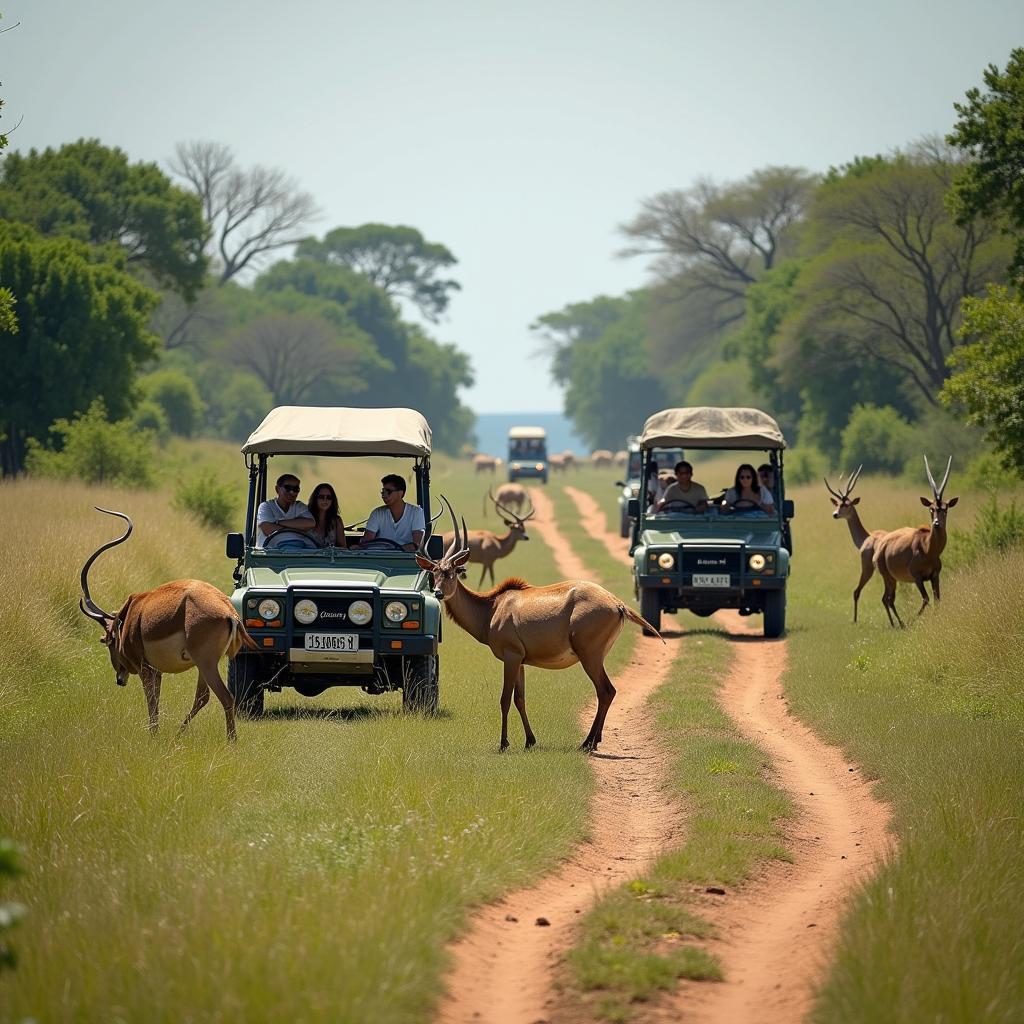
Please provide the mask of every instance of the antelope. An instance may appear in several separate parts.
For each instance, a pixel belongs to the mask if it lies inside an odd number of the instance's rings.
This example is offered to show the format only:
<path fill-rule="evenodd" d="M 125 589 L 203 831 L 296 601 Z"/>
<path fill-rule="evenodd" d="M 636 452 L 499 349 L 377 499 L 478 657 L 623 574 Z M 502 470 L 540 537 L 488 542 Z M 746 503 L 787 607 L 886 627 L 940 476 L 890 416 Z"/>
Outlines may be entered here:
<path fill-rule="evenodd" d="M 613 459 L 614 465 L 618 468 L 624 468 L 628 462 L 628 453 L 624 450 L 619 450 L 614 453 Z"/>
<path fill-rule="evenodd" d="M 490 488 L 484 498 L 483 513 L 487 513 L 488 501 L 499 502 L 508 507 L 515 507 L 516 512 L 521 514 L 529 499 L 526 489 L 518 483 L 506 483 L 499 487 L 496 494 L 492 494 Z"/>
<path fill-rule="evenodd" d="M 844 490 L 836 491 L 824 477 L 824 482 L 831 496 L 831 500 L 834 507 L 833 520 L 846 519 L 850 532 L 851 538 L 859 553 L 861 564 L 861 576 L 853 594 L 853 603 L 854 609 L 853 622 L 857 622 L 858 599 L 864 587 L 874 574 L 875 568 L 873 559 L 876 541 L 888 531 L 880 530 L 868 531 L 863 525 L 855 506 L 859 503 L 860 497 L 850 500 L 850 496 L 862 470 L 862 464 L 849 479 Z M 842 477 L 840 477 L 840 486 L 842 489 Z"/>
<path fill-rule="evenodd" d="M 470 530 L 465 539 L 467 549 L 471 552 L 467 561 L 483 565 L 478 586 L 482 584 L 485 576 L 489 571 L 493 585 L 494 581 L 493 565 L 495 561 L 510 554 L 517 542 L 529 540 L 524 524 L 536 514 L 533 509 L 525 516 L 518 515 L 500 504 L 491 496 L 496 508 L 509 530 L 505 536 L 499 536 L 490 531 L 484 530 Z M 444 533 L 443 540 L 446 549 L 454 540 L 454 532 Z"/>
<path fill-rule="evenodd" d="M 548 459 L 548 464 L 552 472 L 564 472 L 567 468 L 566 456 L 562 454 L 551 454 Z"/>
<path fill-rule="evenodd" d="M 608 450 L 600 449 L 592 452 L 591 457 L 591 463 L 594 468 L 607 468 L 611 466 L 613 461 L 613 454 Z"/>
<path fill-rule="evenodd" d="M 462 581 L 470 554 L 469 535 L 463 518 L 461 533 L 450 504 L 442 495 L 453 521 L 452 539 L 441 559 L 433 561 L 421 545 L 416 557 L 419 567 L 433 576 L 435 598 L 444 602 L 447 615 L 479 642 L 489 647 L 503 666 L 503 687 L 500 702 L 502 717 L 500 751 L 508 749 L 508 712 L 513 697 L 524 728 L 526 750 L 537 744 L 527 716 L 525 696 L 525 666 L 562 670 L 580 662 L 596 689 L 598 704 L 595 719 L 580 749 L 592 753 L 602 740 L 602 727 L 616 691 L 604 667 L 604 659 L 619 636 L 626 619 L 658 636 L 646 621 L 602 587 L 590 581 L 567 581 L 537 588 L 518 578 L 510 578 L 484 594 L 469 589 Z"/>
<path fill-rule="evenodd" d="M 948 480 L 952 459 L 950 455 L 941 485 L 936 486 L 926 456 L 924 456 L 925 469 L 932 492 L 932 500 L 922 495 L 919 500 L 931 513 L 931 526 L 905 527 L 884 534 L 875 544 L 874 564 L 886 583 L 882 600 L 891 626 L 905 628 L 895 605 L 896 584 L 900 581 L 915 583 L 922 598 L 919 617 L 930 603 L 924 584 L 930 580 L 936 605 L 940 600 L 941 555 L 946 543 L 946 520 L 948 510 L 957 504 L 958 496 L 945 503 L 942 497 Z"/>
<path fill-rule="evenodd" d="M 492 456 L 481 454 L 477 454 L 473 456 L 473 464 L 475 473 L 489 472 L 493 475 L 499 462 Z"/>
<path fill-rule="evenodd" d="M 128 527 L 122 536 L 99 547 L 87 560 L 81 571 L 81 611 L 104 627 L 101 642 L 107 647 L 118 686 L 126 686 L 129 674 L 141 676 L 148 708 L 150 732 L 157 733 L 159 722 L 159 702 L 162 673 L 179 673 L 197 666 L 199 673 L 194 704 L 178 731 L 185 730 L 195 715 L 207 704 L 212 689 L 224 708 L 228 741 L 236 740 L 233 698 L 219 675 L 219 659 L 225 654 L 233 658 L 243 644 L 253 648 L 257 647 L 239 620 L 229 599 L 213 585 L 193 578 L 166 583 L 150 591 L 130 595 L 115 615 L 101 609 L 90 597 L 87 572 L 101 553 L 126 541 L 133 531 L 133 521 L 124 513 L 96 507 L 98 511 L 125 519 Z"/>

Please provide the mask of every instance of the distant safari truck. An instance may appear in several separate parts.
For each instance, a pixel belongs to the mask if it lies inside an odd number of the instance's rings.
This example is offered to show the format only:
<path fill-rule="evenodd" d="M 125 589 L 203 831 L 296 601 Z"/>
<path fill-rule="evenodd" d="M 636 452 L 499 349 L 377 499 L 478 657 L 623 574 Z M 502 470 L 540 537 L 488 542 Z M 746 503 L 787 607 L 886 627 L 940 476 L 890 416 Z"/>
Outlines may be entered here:
<path fill-rule="evenodd" d="M 521 478 L 539 478 L 546 484 L 548 479 L 549 465 L 546 444 L 546 432 L 543 428 L 535 426 L 514 426 L 509 431 L 508 479 L 511 483 Z"/>

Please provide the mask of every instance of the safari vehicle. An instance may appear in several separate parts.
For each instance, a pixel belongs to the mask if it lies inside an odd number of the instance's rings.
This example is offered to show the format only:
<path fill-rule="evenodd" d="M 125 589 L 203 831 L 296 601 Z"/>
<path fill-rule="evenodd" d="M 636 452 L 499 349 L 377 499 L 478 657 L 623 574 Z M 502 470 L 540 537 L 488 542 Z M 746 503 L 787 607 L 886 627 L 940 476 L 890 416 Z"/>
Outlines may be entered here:
<path fill-rule="evenodd" d="M 508 432 L 508 478 L 511 483 L 521 478 L 539 478 L 546 484 L 548 480 L 548 461 L 546 445 L 546 432 L 543 428 L 534 426 L 514 426 Z"/>
<path fill-rule="evenodd" d="M 257 547 L 257 509 L 281 473 L 292 469 L 294 456 L 411 460 L 413 466 L 393 466 L 410 484 L 406 499 L 422 507 L 430 535 L 430 428 L 420 413 L 407 409 L 282 407 L 273 409 L 241 448 L 250 477 L 244 534 L 227 535 L 227 556 L 237 559 L 232 602 L 258 649 L 243 649 L 229 664 L 228 686 L 241 712 L 255 717 L 263 712 L 266 692 L 290 687 L 311 698 L 334 686 L 358 686 L 371 695 L 401 690 L 405 710 L 436 710 L 439 692 L 440 603 L 435 599 L 429 575 L 419 569 L 414 555 L 390 540 L 378 539 L 366 548 L 353 548 L 363 530 L 349 530 L 343 546 L 319 547 L 316 539 L 301 531 L 281 529 L 267 543 L 284 534 L 305 542 L 303 550 Z M 432 557 L 440 557 L 441 536 L 424 538 Z M 289 456 L 288 465 L 271 468 L 277 456 Z M 325 479 L 344 479 L 341 465 L 336 473 L 324 472 Z M 356 495 L 343 495 L 344 504 L 351 508 Z M 377 503 L 366 495 L 367 506 Z"/>
<path fill-rule="evenodd" d="M 700 512 L 685 502 L 671 502 L 655 513 L 646 510 L 637 498 L 630 501 L 630 516 L 635 516 L 631 548 L 635 587 L 642 616 L 657 630 L 663 613 L 686 609 L 699 616 L 708 616 L 719 609 L 734 608 L 742 615 L 763 614 L 763 636 L 773 638 L 784 634 L 786 618 L 786 590 L 792 546 L 788 521 L 794 516 L 794 505 L 784 497 L 783 456 L 785 441 L 775 420 L 757 409 L 696 407 L 663 410 L 647 419 L 640 441 L 642 473 L 659 452 L 684 447 L 691 453 L 703 451 L 736 451 L 736 464 L 747 462 L 756 465 L 766 459 L 775 468 L 774 513 L 750 510 L 750 503 L 737 502 L 731 507 L 722 506 L 697 462 L 694 476 L 706 486 L 711 504 L 708 511 Z"/>
<path fill-rule="evenodd" d="M 615 486 L 621 490 L 618 499 L 621 537 L 629 538 L 632 527 L 632 520 L 629 514 L 629 501 L 633 498 L 641 499 L 641 453 L 639 441 L 636 436 L 630 436 L 627 440 L 627 469 L 625 481 L 617 481 Z M 677 462 L 685 457 L 682 449 L 668 449 L 654 453 L 653 459 L 657 464 L 659 472 L 672 470 Z"/>

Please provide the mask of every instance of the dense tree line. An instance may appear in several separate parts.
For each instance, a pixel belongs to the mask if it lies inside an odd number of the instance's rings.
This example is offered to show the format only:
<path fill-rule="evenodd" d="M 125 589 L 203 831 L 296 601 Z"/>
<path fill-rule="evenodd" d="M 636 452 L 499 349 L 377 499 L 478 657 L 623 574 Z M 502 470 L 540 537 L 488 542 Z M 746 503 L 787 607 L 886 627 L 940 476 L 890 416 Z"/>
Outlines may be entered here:
<path fill-rule="evenodd" d="M 99 399 L 111 421 L 127 418 L 156 434 L 213 435 L 241 441 L 274 404 L 407 406 L 419 409 L 431 423 L 437 447 L 454 451 L 470 438 L 474 416 L 459 400 L 459 391 L 473 382 L 468 356 L 403 318 L 400 301 L 409 301 L 428 321 L 437 322 L 459 283 L 443 274 L 457 262 L 450 252 L 410 227 L 375 224 L 334 228 L 321 239 L 308 237 L 308 222 L 317 211 L 311 197 L 278 170 L 240 167 L 228 147 L 211 143 L 181 144 L 170 164 L 179 184 L 153 163 L 133 163 L 125 152 L 92 139 L 59 147 L 5 155 L 0 171 L 0 353 L 10 370 L 0 383 L 0 453 L 4 474 L 22 469 L 30 440 L 46 442 L 52 425 L 82 415 Z"/>

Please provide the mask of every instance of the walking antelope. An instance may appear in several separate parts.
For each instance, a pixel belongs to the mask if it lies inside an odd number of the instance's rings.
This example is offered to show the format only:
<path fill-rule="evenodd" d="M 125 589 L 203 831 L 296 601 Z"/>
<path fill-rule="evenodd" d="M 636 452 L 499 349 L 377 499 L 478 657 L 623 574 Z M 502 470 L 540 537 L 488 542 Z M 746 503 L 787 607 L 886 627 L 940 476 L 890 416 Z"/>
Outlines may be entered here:
<path fill-rule="evenodd" d="M 130 673 L 141 676 L 148 708 L 150 731 L 157 732 L 159 720 L 159 700 L 162 673 L 179 673 L 197 666 L 199 674 L 193 707 L 182 724 L 181 731 L 208 702 L 211 689 L 224 707 L 228 740 L 235 740 L 234 702 L 219 673 L 219 660 L 225 653 L 232 658 L 243 644 L 255 647 L 226 595 L 210 584 L 193 578 L 169 582 L 149 591 L 130 595 L 115 615 L 103 610 L 91 599 L 88 583 L 88 571 L 101 553 L 126 541 L 134 529 L 132 521 L 125 513 L 99 508 L 96 510 L 125 519 L 128 527 L 122 536 L 99 547 L 81 569 L 81 610 L 104 628 L 102 643 L 107 647 L 118 686 L 125 686 Z"/>
<path fill-rule="evenodd" d="M 868 531 L 861 522 L 856 506 L 860 500 L 859 496 L 851 500 L 850 496 L 862 470 L 862 464 L 850 478 L 843 490 L 837 491 L 831 487 L 827 479 L 823 479 L 834 506 L 833 519 L 846 520 L 850 531 L 851 538 L 859 554 L 861 565 L 861 575 L 853 594 L 853 603 L 854 609 L 853 622 L 857 622 L 858 599 L 864 587 L 873 575 L 875 570 L 873 558 L 877 539 L 885 534 L 884 530 Z M 840 477 L 840 488 L 844 487 Z"/>
<path fill-rule="evenodd" d="M 948 510 L 958 503 L 957 496 L 944 503 L 942 497 L 948 480 L 952 459 L 950 455 L 941 485 L 936 486 L 926 456 L 924 456 L 925 469 L 932 492 L 932 500 L 922 495 L 919 500 L 931 513 L 931 526 L 905 527 L 886 533 L 875 542 L 874 565 L 884 578 L 885 586 L 882 601 L 892 626 L 905 627 L 895 606 L 896 582 L 914 582 L 923 600 L 917 615 L 921 615 L 930 602 L 924 584 L 930 580 L 936 604 L 940 601 L 941 554 L 946 544 L 946 522 Z"/>
<path fill-rule="evenodd" d="M 482 585 L 485 575 L 489 572 L 493 584 L 495 580 L 493 569 L 494 562 L 511 553 L 518 541 L 528 541 L 529 537 L 526 531 L 526 522 L 536 514 L 533 509 L 525 516 L 518 515 L 500 504 L 493 496 L 489 494 L 509 531 L 504 537 L 487 530 L 477 530 L 467 531 L 466 545 L 470 553 L 467 560 L 472 563 L 483 565 L 478 585 Z M 455 536 L 454 532 L 446 532 L 442 538 L 446 549 L 453 541 Z"/>
<path fill-rule="evenodd" d="M 433 574 L 435 597 L 444 602 L 447 615 L 479 642 L 487 646 L 503 665 L 503 688 L 500 701 L 502 716 L 500 750 L 508 748 L 508 712 L 513 697 L 523 725 L 526 749 L 537 743 L 527 717 L 525 694 L 525 666 L 560 670 L 580 663 L 596 688 L 598 706 L 594 722 L 580 749 L 593 752 L 601 741 L 604 721 L 616 692 L 604 667 L 604 660 L 628 620 L 648 631 L 651 625 L 602 587 L 589 581 L 568 581 L 537 588 L 518 578 L 507 579 L 487 593 L 473 592 L 462 583 L 470 551 L 465 520 L 460 531 L 450 504 L 442 497 L 452 518 L 454 530 L 443 557 L 433 561 L 422 546 L 416 557 L 420 568 Z"/>

